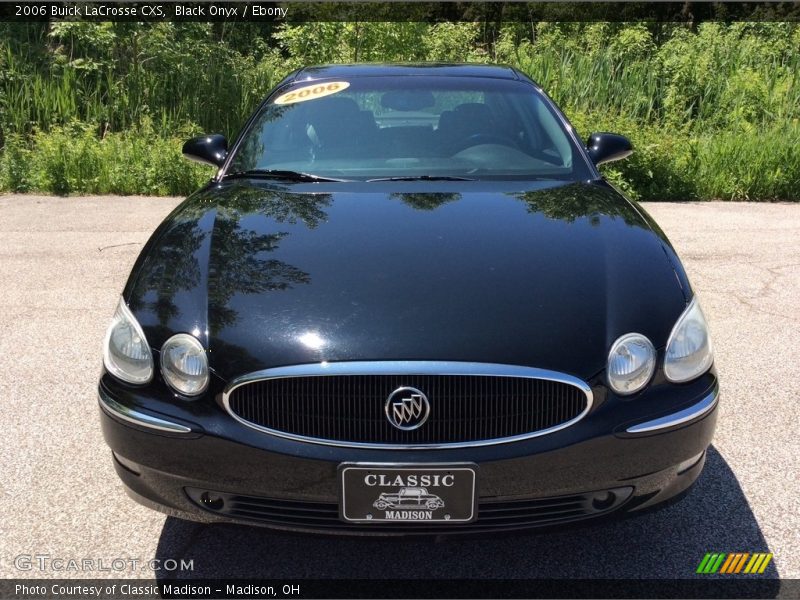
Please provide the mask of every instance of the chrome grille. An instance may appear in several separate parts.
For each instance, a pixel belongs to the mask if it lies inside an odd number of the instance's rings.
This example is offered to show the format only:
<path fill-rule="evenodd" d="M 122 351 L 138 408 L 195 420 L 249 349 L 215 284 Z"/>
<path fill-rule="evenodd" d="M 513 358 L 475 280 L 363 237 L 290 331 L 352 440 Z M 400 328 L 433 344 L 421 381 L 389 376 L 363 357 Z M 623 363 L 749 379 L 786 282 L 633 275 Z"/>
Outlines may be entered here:
<path fill-rule="evenodd" d="M 577 379 L 533 369 L 506 367 L 502 372 L 493 364 L 478 374 L 465 372 L 476 365 L 463 366 L 448 374 L 409 371 L 405 373 L 347 373 L 347 363 L 337 363 L 333 373 L 304 373 L 294 368 L 296 374 L 271 376 L 269 371 L 233 386 L 225 395 L 225 404 L 230 413 L 246 424 L 278 435 L 340 445 L 393 447 L 455 445 L 479 445 L 540 435 L 567 426 L 582 417 L 591 405 L 591 390 Z M 401 387 L 414 387 L 424 392 L 430 403 L 430 416 L 424 425 L 412 431 L 400 430 L 390 424 L 385 413 L 386 400 L 392 392 Z M 428 363 L 405 363 L 406 370 Z M 506 373 L 507 369 L 522 370 L 518 375 Z"/>

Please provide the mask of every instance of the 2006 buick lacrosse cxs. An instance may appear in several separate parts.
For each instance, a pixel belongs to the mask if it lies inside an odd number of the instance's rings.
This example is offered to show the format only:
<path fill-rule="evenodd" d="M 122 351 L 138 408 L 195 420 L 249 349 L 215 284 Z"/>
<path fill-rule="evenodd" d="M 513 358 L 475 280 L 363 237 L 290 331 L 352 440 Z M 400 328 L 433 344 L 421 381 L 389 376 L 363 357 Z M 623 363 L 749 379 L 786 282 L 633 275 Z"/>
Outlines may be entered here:
<path fill-rule="evenodd" d="M 231 146 L 219 134 L 187 141 L 184 155 L 219 168 L 215 178 L 179 206 L 157 229 L 135 264 L 107 334 L 99 392 L 103 429 L 119 475 L 134 499 L 175 516 L 206 521 L 237 521 L 285 529 L 366 534 L 404 534 L 491 531 L 543 526 L 640 511 L 680 495 L 699 477 L 715 426 L 718 386 L 706 321 L 680 262 L 663 233 L 642 208 L 619 194 L 598 174 L 598 164 L 627 156 L 632 148 L 623 136 L 595 133 L 583 144 L 559 110 L 534 82 L 509 67 L 474 65 L 355 65 L 303 68 L 286 77 L 260 105 Z"/>

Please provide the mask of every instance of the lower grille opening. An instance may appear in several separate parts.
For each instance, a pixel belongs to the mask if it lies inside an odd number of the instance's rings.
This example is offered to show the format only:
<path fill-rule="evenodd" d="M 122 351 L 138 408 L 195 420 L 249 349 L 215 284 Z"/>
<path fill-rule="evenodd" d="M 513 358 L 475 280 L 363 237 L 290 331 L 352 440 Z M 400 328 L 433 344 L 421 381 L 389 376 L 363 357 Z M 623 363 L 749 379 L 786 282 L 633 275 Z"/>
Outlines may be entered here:
<path fill-rule="evenodd" d="M 477 521 L 465 524 L 439 525 L 415 523 L 392 523 L 376 525 L 351 523 L 340 520 L 337 503 L 289 500 L 227 493 L 193 488 L 185 488 L 187 495 L 196 505 L 219 516 L 280 527 L 316 531 L 351 531 L 361 533 L 393 533 L 406 532 L 431 533 L 497 531 L 531 527 L 540 527 L 600 516 L 612 512 L 622 506 L 632 494 L 633 487 L 624 487 L 556 497 L 501 501 L 490 498 L 480 498 Z M 208 498 L 216 501 L 216 509 L 209 504 Z"/>

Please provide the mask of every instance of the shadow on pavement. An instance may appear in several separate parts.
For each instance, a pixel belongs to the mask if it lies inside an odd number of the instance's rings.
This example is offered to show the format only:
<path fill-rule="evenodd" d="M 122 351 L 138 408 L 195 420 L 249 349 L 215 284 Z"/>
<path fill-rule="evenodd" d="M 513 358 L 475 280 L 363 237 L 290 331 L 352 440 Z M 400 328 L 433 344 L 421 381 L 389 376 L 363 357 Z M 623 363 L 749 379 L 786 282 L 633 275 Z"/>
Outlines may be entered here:
<path fill-rule="evenodd" d="M 685 499 L 664 509 L 628 519 L 566 530 L 469 539 L 421 540 L 317 537 L 276 533 L 263 528 L 228 525 L 205 525 L 167 518 L 157 549 L 157 559 L 193 559 L 194 572 L 164 573 L 164 577 L 221 578 L 328 578 L 429 579 L 600 578 L 627 579 L 631 578 L 682 579 L 696 577 L 695 570 L 706 552 L 768 552 L 767 543 L 735 476 L 722 456 L 711 446 L 704 471 Z M 760 578 L 779 578 L 774 561 Z"/>

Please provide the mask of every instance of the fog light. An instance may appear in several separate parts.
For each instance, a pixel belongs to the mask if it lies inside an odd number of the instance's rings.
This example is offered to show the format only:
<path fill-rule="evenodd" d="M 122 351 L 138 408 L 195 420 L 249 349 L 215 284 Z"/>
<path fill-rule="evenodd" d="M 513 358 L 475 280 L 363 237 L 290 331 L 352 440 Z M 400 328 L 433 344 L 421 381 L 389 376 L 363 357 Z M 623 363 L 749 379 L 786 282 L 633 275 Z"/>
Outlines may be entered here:
<path fill-rule="evenodd" d="M 596 494 L 592 502 L 592 506 L 594 509 L 599 511 L 608 509 L 615 503 L 616 499 L 616 495 L 610 491 L 600 492 Z"/>
<path fill-rule="evenodd" d="M 206 508 L 213 510 L 218 510 L 222 509 L 224 505 L 224 501 L 221 497 L 214 495 L 209 494 L 209 492 L 203 492 L 200 498 L 201 504 Z"/>

